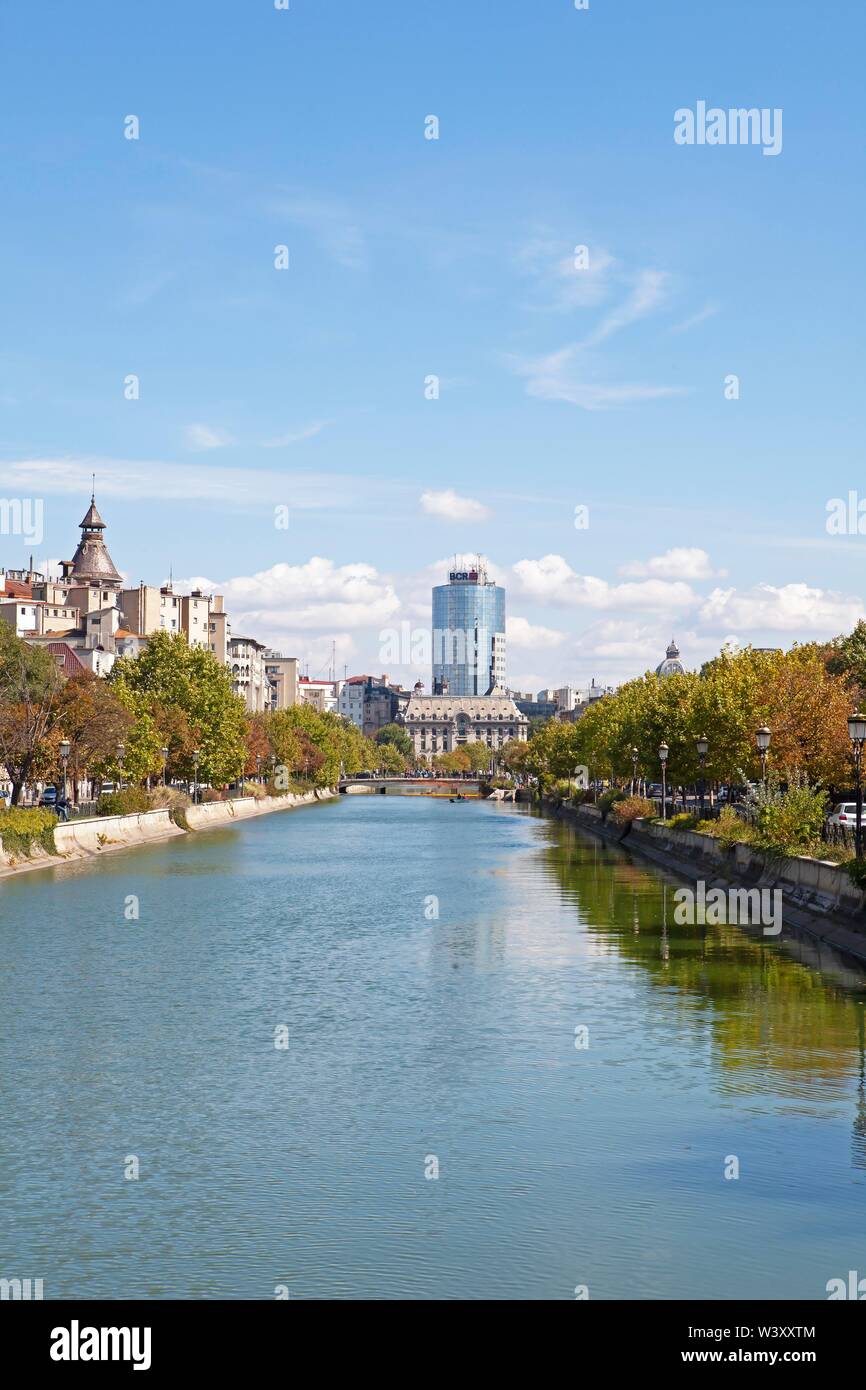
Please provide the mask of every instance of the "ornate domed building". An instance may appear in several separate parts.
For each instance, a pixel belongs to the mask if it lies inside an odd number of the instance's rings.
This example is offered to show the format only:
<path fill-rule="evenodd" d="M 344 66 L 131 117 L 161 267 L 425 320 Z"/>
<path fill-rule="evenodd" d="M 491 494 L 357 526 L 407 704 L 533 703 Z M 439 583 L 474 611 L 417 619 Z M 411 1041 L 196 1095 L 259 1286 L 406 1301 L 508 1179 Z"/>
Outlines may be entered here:
<path fill-rule="evenodd" d="M 656 667 L 656 675 L 663 678 L 674 674 L 685 674 L 685 669 L 680 659 L 680 652 L 672 636 L 671 641 L 666 650 L 666 658 Z"/>

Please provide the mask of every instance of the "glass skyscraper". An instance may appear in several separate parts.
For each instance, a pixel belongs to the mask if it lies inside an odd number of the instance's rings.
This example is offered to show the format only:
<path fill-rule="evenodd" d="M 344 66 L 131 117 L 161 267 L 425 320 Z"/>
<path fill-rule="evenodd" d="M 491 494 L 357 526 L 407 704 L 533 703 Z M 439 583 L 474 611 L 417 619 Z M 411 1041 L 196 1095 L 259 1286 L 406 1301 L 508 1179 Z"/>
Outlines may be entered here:
<path fill-rule="evenodd" d="M 483 696 L 495 685 L 505 685 L 505 589 L 489 580 L 483 566 L 478 564 L 463 570 L 453 570 L 449 575 L 449 583 L 432 588 L 432 665 L 434 694 L 446 689 L 453 696 Z"/>

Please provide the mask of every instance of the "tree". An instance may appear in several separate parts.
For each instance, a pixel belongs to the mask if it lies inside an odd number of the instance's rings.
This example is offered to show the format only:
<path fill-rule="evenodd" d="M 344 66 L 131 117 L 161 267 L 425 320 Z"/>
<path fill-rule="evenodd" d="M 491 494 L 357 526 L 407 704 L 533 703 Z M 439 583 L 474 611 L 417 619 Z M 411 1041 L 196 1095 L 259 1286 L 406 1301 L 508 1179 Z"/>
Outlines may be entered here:
<path fill-rule="evenodd" d="M 154 632 L 145 649 L 138 657 L 118 660 L 108 678 L 119 699 L 129 707 L 143 726 L 150 720 L 150 730 L 144 728 L 131 753 L 141 758 L 136 770 L 143 776 L 161 763 L 156 721 L 158 709 L 174 708 L 183 712 L 200 753 L 199 778 L 220 784 L 236 776 L 244 761 L 247 724 L 243 701 L 233 693 L 229 671 L 206 648 L 189 645 L 184 635 Z M 194 774 L 191 752 L 178 748 L 177 771 L 189 779 Z"/>
<path fill-rule="evenodd" d="M 394 723 L 389 723 L 380 728 L 376 734 L 375 741 L 377 745 L 392 744 L 405 757 L 412 757 L 414 746 L 412 740 L 404 728 Z"/>
<path fill-rule="evenodd" d="M 56 702 L 56 720 L 63 737 L 69 741 L 70 749 L 67 765 L 73 799 L 77 796 L 77 782 L 86 775 L 101 775 L 108 766 L 116 762 L 116 751 L 119 744 L 129 742 L 134 722 L 133 716 L 104 681 L 88 671 L 69 678 L 59 691 Z"/>
<path fill-rule="evenodd" d="M 384 773 L 399 776 L 405 772 L 406 766 L 404 757 L 396 745 L 387 741 L 378 745 L 379 766 Z"/>
<path fill-rule="evenodd" d="M 56 758 L 56 737 L 53 746 L 50 741 L 56 725 L 57 699 L 63 681 L 56 663 L 47 649 L 31 646 L 18 637 L 6 623 L 0 620 L 0 762 L 5 766 L 12 785 L 11 805 L 18 805 L 22 788 L 29 779 L 43 775 L 53 766 Z"/>
<path fill-rule="evenodd" d="M 861 619 L 849 635 L 836 637 L 824 651 L 828 672 L 832 675 L 840 676 L 847 681 L 860 702 L 866 693 L 866 621 Z"/>

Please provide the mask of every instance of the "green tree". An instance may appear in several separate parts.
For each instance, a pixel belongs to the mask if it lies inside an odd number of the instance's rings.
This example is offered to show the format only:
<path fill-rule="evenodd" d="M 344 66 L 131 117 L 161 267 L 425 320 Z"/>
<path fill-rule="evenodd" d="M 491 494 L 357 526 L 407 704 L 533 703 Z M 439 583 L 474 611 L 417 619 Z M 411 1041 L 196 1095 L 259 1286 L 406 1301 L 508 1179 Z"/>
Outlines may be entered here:
<path fill-rule="evenodd" d="M 376 734 L 375 741 L 378 745 L 391 744 L 405 757 L 411 757 L 414 751 L 413 742 L 404 728 L 395 723 L 389 723 L 380 728 Z"/>
<path fill-rule="evenodd" d="M 218 784 L 235 778 L 245 759 L 247 720 L 242 700 L 232 692 L 229 671 L 205 648 L 189 645 L 184 635 L 158 632 L 150 637 L 146 648 L 137 658 L 124 658 L 116 662 L 109 679 L 118 698 L 130 708 L 141 727 L 136 736 L 131 735 L 127 758 L 130 775 L 147 776 L 161 766 L 159 734 L 156 721 L 159 709 L 175 708 L 184 712 L 200 753 L 199 780 Z M 192 758 L 179 749 L 177 771 L 188 779 L 193 773 Z"/>

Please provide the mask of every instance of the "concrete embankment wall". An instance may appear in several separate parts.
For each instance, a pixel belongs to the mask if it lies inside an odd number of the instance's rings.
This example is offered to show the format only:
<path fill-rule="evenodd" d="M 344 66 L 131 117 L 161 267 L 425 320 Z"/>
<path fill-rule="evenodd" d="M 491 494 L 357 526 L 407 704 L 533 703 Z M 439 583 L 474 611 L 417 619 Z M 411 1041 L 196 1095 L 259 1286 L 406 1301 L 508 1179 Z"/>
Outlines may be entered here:
<path fill-rule="evenodd" d="M 560 807 L 556 815 L 648 858 L 691 882 L 703 881 L 707 888 L 753 888 L 780 889 L 784 922 L 866 962 L 866 894 L 853 883 L 843 866 L 804 857 L 771 857 L 747 845 L 724 846 L 712 836 L 637 820 L 628 828 L 604 818 L 595 806 Z"/>
<path fill-rule="evenodd" d="M 109 851 L 183 835 L 189 832 L 172 822 L 168 808 L 139 813 L 58 823 L 53 833 L 57 854 L 52 856 L 40 846 L 34 846 L 27 857 L 9 854 L 0 845 L 0 876 L 8 874 L 96 856 Z M 194 832 L 229 825 L 256 816 L 334 798 L 336 793 L 330 790 L 316 790 L 301 794 L 288 794 L 282 797 L 246 798 L 200 804 L 186 808 L 184 815 L 189 830 Z"/>

